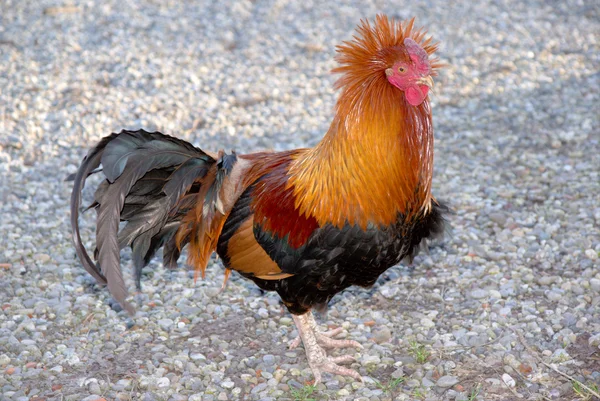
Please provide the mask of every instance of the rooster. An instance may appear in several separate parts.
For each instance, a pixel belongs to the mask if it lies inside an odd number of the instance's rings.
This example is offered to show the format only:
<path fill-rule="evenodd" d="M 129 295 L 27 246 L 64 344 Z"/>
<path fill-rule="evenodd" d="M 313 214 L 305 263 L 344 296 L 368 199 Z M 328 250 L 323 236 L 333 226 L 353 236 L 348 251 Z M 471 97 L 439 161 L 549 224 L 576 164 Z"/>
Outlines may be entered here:
<path fill-rule="evenodd" d="M 120 250 L 130 245 L 138 290 L 142 269 L 162 246 L 164 266 L 174 269 L 184 246 L 188 246 L 188 264 L 203 275 L 212 252 L 216 251 L 225 266 L 225 281 L 233 269 L 264 290 L 277 292 L 293 317 L 299 336 L 290 346 L 303 345 L 316 382 L 321 381 L 323 371 L 362 380 L 359 373 L 340 364 L 354 360 L 351 356 L 329 357 L 323 348 L 362 347 L 357 341 L 333 339 L 341 329 L 320 333 L 310 310 L 324 307 L 336 294 L 353 285 L 371 287 L 382 273 L 403 259 L 413 257 L 422 242 L 442 232 L 445 208 L 432 197 L 433 149 L 432 115 L 428 98 L 440 61 L 432 56 L 438 47 L 422 29 L 414 29 L 414 19 L 402 23 L 381 15 L 372 23 L 362 21 L 353 40 L 338 46 L 334 72 L 342 75 L 334 86 L 341 91 L 329 130 L 314 148 L 244 154 L 204 151 L 182 140 L 156 132 L 125 131 L 105 137 L 86 156 L 76 174 L 71 201 L 71 222 L 76 252 L 86 270 L 101 284 L 106 284 L 111 294 L 129 313 L 134 313 L 120 268 Z M 81 192 L 88 176 L 101 171 L 105 178 L 96 189 L 93 205 L 97 212 L 96 247 L 92 261 L 81 241 L 78 220 Z"/>

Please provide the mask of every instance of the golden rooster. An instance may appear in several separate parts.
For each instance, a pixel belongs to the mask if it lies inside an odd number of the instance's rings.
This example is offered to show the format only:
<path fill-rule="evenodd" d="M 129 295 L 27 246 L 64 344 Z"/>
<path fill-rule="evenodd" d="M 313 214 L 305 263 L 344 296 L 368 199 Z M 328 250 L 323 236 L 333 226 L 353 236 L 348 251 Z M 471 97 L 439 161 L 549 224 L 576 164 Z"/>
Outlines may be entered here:
<path fill-rule="evenodd" d="M 323 348 L 361 346 L 356 341 L 331 339 L 340 330 L 324 333 L 318 331 L 310 309 L 326 305 L 334 295 L 352 285 L 371 286 L 386 269 L 415 254 L 421 242 L 443 231 L 443 208 L 431 195 L 433 164 L 433 128 L 428 94 L 440 63 L 432 55 L 437 48 L 421 29 L 413 29 L 414 19 L 403 24 L 379 15 L 374 24 L 362 21 L 353 40 L 337 47 L 339 66 L 333 71 L 342 75 L 335 85 L 341 92 L 329 130 L 314 148 L 247 154 L 208 153 L 181 140 L 156 132 L 126 131 L 103 138 L 86 156 L 76 175 L 71 201 L 73 236 L 78 255 L 87 271 L 108 288 L 115 299 L 132 314 L 134 308 L 125 300 L 128 294 L 120 268 L 120 249 L 131 245 L 138 289 L 142 269 L 160 247 L 164 247 L 164 265 L 174 268 L 184 246 L 189 245 L 188 263 L 203 274 L 211 254 L 216 250 L 226 269 L 226 278 L 233 269 L 265 290 L 276 291 L 293 317 L 300 336 L 292 345 L 304 344 L 309 364 L 318 383 L 325 372 L 361 378 L 358 372 L 338 365 L 353 360 L 350 356 L 328 357 Z M 86 252 L 79 235 L 78 216 L 82 188 L 88 175 L 101 170 L 106 179 L 97 188 L 93 205 L 97 211 L 95 264 Z M 119 231 L 121 220 L 128 223 Z"/>

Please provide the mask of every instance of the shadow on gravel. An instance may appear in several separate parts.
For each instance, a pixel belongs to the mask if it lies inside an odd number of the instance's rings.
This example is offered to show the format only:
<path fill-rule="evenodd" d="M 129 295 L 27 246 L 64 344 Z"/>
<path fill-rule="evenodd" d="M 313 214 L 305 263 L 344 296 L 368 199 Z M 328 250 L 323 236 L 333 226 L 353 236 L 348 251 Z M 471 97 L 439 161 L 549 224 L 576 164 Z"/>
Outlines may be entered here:
<path fill-rule="evenodd" d="M 596 346 L 591 346 L 588 340 L 592 335 L 589 333 L 583 333 L 578 335 L 575 342 L 566 349 L 567 353 L 575 360 L 582 363 L 580 368 L 592 372 L 596 372 L 600 371 L 600 349 Z"/>

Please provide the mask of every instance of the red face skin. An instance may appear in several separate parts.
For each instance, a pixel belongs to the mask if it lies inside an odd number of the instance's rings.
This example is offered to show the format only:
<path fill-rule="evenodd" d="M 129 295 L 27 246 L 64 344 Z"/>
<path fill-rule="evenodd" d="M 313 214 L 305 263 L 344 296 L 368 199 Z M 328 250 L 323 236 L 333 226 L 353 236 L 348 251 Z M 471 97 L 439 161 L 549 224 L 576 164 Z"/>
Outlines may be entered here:
<path fill-rule="evenodd" d="M 386 75 L 389 82 L 400 90 L 404 91 L 408 103 L 413 106 L 418 106 L 425 100 L 431 87 L 433 82 L 430 76 L 431 70 L 430 64 L 428 60 L 428 55 L 424 49 L 417 44 L 414 40 L 407 38 L 404 43 L 410 58 L 410 62 L 401 61 L 397 62 L 390 68 L 386 69 Z"/>

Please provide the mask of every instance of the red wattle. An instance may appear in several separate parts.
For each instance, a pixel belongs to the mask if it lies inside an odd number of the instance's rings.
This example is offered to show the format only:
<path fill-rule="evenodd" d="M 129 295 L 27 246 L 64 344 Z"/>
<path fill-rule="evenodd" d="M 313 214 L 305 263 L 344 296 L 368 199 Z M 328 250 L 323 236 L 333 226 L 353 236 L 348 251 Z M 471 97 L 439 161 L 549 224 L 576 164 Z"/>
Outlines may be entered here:
<path fill-rule="evenodd" d="M 406 98 L 409 103 L 413 106 L 418 106 L 424 101 L 427 96 L 429 89 L 426 85 L 420 85 L 414 86 L 408 88 L 405 92 Z"/>

